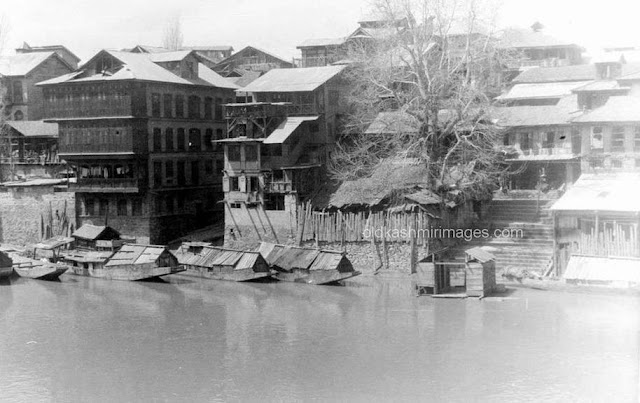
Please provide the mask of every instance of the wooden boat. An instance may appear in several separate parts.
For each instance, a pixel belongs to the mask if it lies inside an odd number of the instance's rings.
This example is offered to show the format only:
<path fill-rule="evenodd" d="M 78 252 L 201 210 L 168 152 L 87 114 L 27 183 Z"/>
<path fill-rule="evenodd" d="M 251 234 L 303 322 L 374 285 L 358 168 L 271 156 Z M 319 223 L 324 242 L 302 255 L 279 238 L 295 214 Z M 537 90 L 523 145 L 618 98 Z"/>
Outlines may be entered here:
<path fill-rule="evenodd" d="M 135 281 L 156 278 L 185 271 L 184 267 L 179 265 L 177 258 L 164 246 L 133 244 L 125 244 L 117 251 L 74 250 L 64 255 L 64 259 L 69 265 L 73 274 L 113 280 L 120 280 Z"/>
<path fill-rule="evenodd" d="M 172 252 L 178 259 L 179 263 L 185 266 L 186 271 L 182 274 L 211 279 L 241 282 L 259 279 L 268 277 L 272 274 L 269 266 L 259 252 L 241 251 L 212 246 L 211 244 L 200 242 L 185 242 L 177 249 Z"/>
<path fill-rule="evenodd" d="M 18 275 L 22 277 L 43 280 L 56 280 L 70 268 L 67 265 L 60 262 L 51 262 L 45 259 L 43 260 L 31 259 L 23 256 L 13 255 L 13 268 Z"/>
<path fill-rule="evenodd" d="M 274 244 L 263 242 L 260 246 L 259 251 L 271 268 L 273 277 L 281 281 L 296 282 L 318 285 L 334 283 L 362 274 L 355 270 L 343 251 L 308 248 Z"/>

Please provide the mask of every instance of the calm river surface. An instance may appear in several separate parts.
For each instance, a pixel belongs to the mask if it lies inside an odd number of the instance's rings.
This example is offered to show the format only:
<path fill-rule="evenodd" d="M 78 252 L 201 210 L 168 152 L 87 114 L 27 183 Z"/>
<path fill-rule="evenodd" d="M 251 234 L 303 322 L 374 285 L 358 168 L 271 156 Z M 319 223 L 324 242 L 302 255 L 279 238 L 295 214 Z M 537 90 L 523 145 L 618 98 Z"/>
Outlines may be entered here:
<path fill-rule="evenodd" d="M 640 298 L 625 297 L 518 290 L 501 299 L 452 300 L 411 297 L 405 282 L 378 279 L 359 287 L 327 287 L 280 283 L 264 284 L 240 284 L 173 276 L 164 283 L 129 283 L 63 275 L 61 283 L 19 279 L 0 287 L 0 401 L 21 402 L 53 401 L 66 402 L 179 401 L 189 402 L 278 400 L 439 401 L 569 402 L 578 401 L 637 402 L 640 385 Z"/>

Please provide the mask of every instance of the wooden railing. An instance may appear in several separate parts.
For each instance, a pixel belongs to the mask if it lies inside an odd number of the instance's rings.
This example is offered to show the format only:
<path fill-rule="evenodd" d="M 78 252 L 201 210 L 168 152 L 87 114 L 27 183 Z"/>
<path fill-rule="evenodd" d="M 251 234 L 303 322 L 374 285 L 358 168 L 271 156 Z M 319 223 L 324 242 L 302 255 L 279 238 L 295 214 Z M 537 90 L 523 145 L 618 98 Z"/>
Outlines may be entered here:
<path fill-rule="evenodd" d="M 111 178 L 107 179 L 101 178 L 79 178 L 76 184 L 71 184 L 71 189 L 77 191 L 92 191 L 115 190 L 134 189 L 137 191 L 139 187 L 139 182 L 137 179 L 129 178 Z"/>

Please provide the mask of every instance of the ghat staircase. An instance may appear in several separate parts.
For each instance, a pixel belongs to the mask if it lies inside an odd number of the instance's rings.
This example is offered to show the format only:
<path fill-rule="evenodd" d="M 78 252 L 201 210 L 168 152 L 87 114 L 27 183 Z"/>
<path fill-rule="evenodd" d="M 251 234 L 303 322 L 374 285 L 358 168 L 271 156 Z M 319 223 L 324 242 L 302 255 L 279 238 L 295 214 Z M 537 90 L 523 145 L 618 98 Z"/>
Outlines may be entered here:
<path fill-rule="evenodd" d="M 480 228 L 488 228 L 492 236 L 488 239 L 475 239 L 458 246 L 455 256 L 464 256 L 463 251 L 472 247 L 481 246 L 491 252 L 496 258 L 496 268 L 498 272 L 507 273 L 520 273 L 524 271 L 542 276 L 549 268 L 553 258 L 553 231 L 551 215 L 549 209 L 551 205 L 555 202 L 555 198 L 548 197 L 539 200 L 535 198 L 499 198 L 492 201 L 487 214 L 482 219 L 478 226 Z M 496 228 L 514 236 L 498 237 L 493 237 Z M 519 235 L 517 230 L 521 230 Z"/>

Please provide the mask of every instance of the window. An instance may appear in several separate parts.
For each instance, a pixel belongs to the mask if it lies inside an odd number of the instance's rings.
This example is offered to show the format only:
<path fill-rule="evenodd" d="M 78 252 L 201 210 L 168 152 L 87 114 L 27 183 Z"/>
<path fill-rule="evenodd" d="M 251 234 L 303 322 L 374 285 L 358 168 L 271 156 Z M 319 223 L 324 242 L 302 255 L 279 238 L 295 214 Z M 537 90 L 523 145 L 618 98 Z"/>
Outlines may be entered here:
<path fill-rule="evenodd" d="M 167 128 L 165 132 L 165 150 L 168 151 L 173 151 L 174 149 L 174 133 L 172 128 Z"/>
<path fill-rule="evenodd" d="M 119 199 L 117 203 L 117 212 L 118 216 L 126 216 L 127 214 L 127 200 L 123 199 Z"/>
<path fill-rule="evenodd" d="M 213 98 L 209 97 L 205 97 L 204 104 L 204 111 L 205 119 L 210 120 L 214 119 L 213 118 Z"/>
<path fill-rule="evenodd" d="M 239 185 L 239 178 L 237 177 L 230 177 L 229 179 L 230 187 L 230 191 L 238 191 L 240 190 Z"/>
<path fill-rule="evenodd" d="M 224 118 L 223 115 L 222 99 L 220 98 L 216 98 L 215 101 L 214 119 L 217 120 L 221 120 Z"/>
<path fill-rule="evenodd" d="M 284 210 L 284 195 L 280 194 L 270 194 L 266 197 L 265 206 L 266 210 Z"/>
<path fill-rule="evenodd" d="M 214 170 L 213 165 L 213 161 L 212 159 L 208 159 L 204 161 L 205 173 L 208 175 L 212 175 Z"/>
<path fill-rule="evenodd" d="M 215 140 L 213 136 L 213 129 L 209 128 L 205 130 L 204 149 L 211 151 L 214 149 L 214 145 L 213 141 Z"/>
<path fill-rule="evenodd" d="M 240 146 L 238 145 L 229 145 L 228 148 L 228 159 L 229 161 L 233 161 L 235 162 L 240 161 L 241 157 L 240 156 Z"/>
<path fill-rule="evenodd" d="M 612 128 L 611 145 L 612 151 L 624 151 L 625 129 L 623 126 L 615 126 Z"/>
<path fill-rule="evenodd" d="M 521 136 L 521 140 L 520 149 L 523 150 L 531 149 L 531 134 L 529 133 L 522 133 Z"/>
<path fill-rule="evenodd" d="M 216 140 L 219 140 L 224 138 L 223 135 L 223 130 L 221 129 L 216 129 Z"/>
<path fill-rule="evenodd" d="M 200 98 L 197 96 L 189 96 L 188 101 L 188 117 L 191 118 L 199 119 L 201 117 L 200 112 Z"/>
<path fill-rule="evenodd" d="M 135 216 L 141 216 L 142 214 L 142 201 L 140 200 L 133 200 L 132 203 L 132 215 Z"/>
<path fill-rule="evenodd" d="M 603 143 L 603 137 L 602 133 L 603 131 L 602 127 L 594 127 L 592 128 L 591 139 L 591 148 L 594 150 L 603 150 L 604 146 Z"/>
<path fill-rule="evenodd" d="M 154 185 L 156 187 L 160 187 L 162 184 L 162 173 L 163 167 L 161 162 L 155 162 L 153 163 Z"/>
<path fill-rule="evenodd" d="M 174 174 L 174 162 L 172 161 L 166 161 L 165 164 L 165 175 L 168 181 L 170 180 L 172 181 Z"/>
<path fill-rule="evenodd" d="M 256 161 L 258 160 L 257 153 L 257 146 L 253 145 L 245 145 L 245 161 Z"/>
<path fill-rule="evenodd" d="M 623 166 L 623 164 L 621 160 L 617 159 L 612 159 L 611 162 L 611 167 L 614 168 L 622 168 Z"/>
<path fill-rule="evenodd" d="M 553 148 L 555 137 L 555 132 L 549 132 L 545 133 L 545 136 L 543 144 L 543 148 Z"/>
<path fill-rule="evenodd" d="M 98 215 L 100 216 L 104 216 L 107 214 L 109 207 L 109 203 L 108 199 L 100 199 L 99 202 L 99 210 Z"/>
<path fill-rule="evenodd" d="M 503 140 L 503 145 L 505 146 L 509 146 L 510 144 L 510 133 L 509 135 L 508 133 L 504 135 Z"/>
<path fill-rule="evenodd" d="M 182 186 L 185 185 L 186 180 L 185 171 L 185 161 L 178 161 L 177 164 L 177 181 L 178 185 Z"/>
<path fill-rule="evenodd" d="M 247 187 L 248 185 L 247 191 L 258 191 L 259 189 L 259 178 L 255 176 L 253 176 L 248 178 L 248 182 Z"/>
<path fill-rule="evenodd" d="M 193 128 L 189 130 L 189 151 L 200 151 L 201 149 L 201 134 L 200 130 L 196 128 Z"/>
<path fill-rule="evenodd" d="M 19 110 L 14 113 L 14 120 L 19 121 L 23 120 L 24 119 L 24 115 L 22 111 L 20 110 Z"/>
<path fill-rule="evenodd" d="M 640 126 L 636 126 L 634 129 L 634 149 L 636 152 L 640 152 Z"/>
<path fill-rule="evenodd" d="M 182 95 L 176 95 L 175 101 L 176 103 L 176 107 L 175 116 L 181 118 L 185 117 L 184 116 L 184 96 Z"/>
<path fill-rule="evenodd" d="M 95 203 L 94 199 L 88 198 L 86 199 L 85 200 L 85 214 L 89 216 L 91 216 L 95 214 Z"/>
<path fill-rule="evenodd" d="M 22 103 L 24 102 L 23 95 L 22 82 L 20 81 L 14 81 L 12 85 L 12 89 L 13 101 L 15 103 Z"/>
<path fill-rule="evenodd" d="M 161 115 L 161 100 L 160 102 L 161 97 L 160 94 L 154 93 L 151 96 L 152 116 L 155 117 L 160 117 Z"/>
<path fill-rule="evenodd" d="M 199 183 L 199 162 L 197 161 L 192 161 L 191 164 L 191 181 L 193 185 L 198 185 Z"/>
<path fill-rule="evenodd" d="M 156 152 L 160 152 L 161 150 L 162 138 L 161 133 L 161 129 L 159 128 L 154 128 L 153 131 L 153 150 Z"/>
<path fill-rule="evenodd" d="M 185 145 L 186 141 L 185 136 L 185 129 L 183 128 L 178 128 L 177 131 L 177 150 L 180 151 L 184 151 L 185 149 Z"/>
<path fill-rule="evenodd" d="M 164 117 L 173 117 L 173 113 L 172 108 L 173 99 L 172 94 L 164 94 L 163 99 L 163 111 Z"/>

